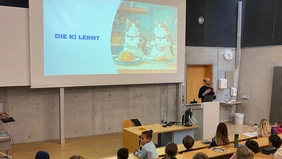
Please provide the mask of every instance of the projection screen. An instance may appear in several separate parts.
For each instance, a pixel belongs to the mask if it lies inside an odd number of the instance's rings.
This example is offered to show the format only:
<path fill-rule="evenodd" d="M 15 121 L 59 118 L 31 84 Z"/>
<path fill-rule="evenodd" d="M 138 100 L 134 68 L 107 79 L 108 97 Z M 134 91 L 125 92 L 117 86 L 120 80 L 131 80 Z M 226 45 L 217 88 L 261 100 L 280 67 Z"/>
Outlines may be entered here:
<path fill-rule="evenodd" d="M 44 0 L 29 0 L 30 56 L 31 88 L 58 87 L 85 86 L 112 85 L 137 84 L 166 83 L 177 83 L 184 82 L 185 50 L 185 23 L 186 5 L 184 0 L 170 1 L 172 0 L 142 0 L 136 1 L 114 0 Z"/>

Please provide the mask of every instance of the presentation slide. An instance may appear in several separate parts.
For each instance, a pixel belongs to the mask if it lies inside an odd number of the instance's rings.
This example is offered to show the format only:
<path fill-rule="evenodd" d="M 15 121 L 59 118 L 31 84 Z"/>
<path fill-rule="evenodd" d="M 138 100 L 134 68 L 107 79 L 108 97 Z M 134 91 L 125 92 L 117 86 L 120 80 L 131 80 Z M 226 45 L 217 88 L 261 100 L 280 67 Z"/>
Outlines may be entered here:
<path fill-rule="evenodd" d="M 178 42 L 177 31 L 178 8 L 174 6 L 163 5 L 132 1 L 116 0 L 43 0 L 43 28 L 44 70 L 44 76 L 74 75 L 125 74 L 158 74 L 177 73 L 178 56 L 177 47 Z"/>

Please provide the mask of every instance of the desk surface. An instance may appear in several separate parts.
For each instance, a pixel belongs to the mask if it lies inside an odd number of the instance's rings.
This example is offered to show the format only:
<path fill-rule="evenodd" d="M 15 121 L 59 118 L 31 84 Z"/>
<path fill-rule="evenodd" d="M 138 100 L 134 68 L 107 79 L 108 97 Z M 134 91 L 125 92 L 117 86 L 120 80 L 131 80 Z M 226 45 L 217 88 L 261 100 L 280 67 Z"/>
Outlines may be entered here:
<path fill-rule="evenodd" d="M 161 124 L 152 124 L 150 125 L 146 125 L 135 127 L 123 128 L 123 130 L 128 131 L 134 134 L 139 135 L 144 131 L 151 130 L 153 130 L 153 133 L 159 133 L 172 132 L 184 130 L 195 129 L 199 127 L 200 126 L 191 126 L 191 127 L 179 125 L 175 125 L 175 124 L 171 126 L 164 127 L 163 128 Z M 139 130 L 140 127 L 145 128 L 145 130 Z"/>
<path fill-rule="evenodd" d="M 201 103 L 188 103 L 190 104 L 186 104 L 184 105 L 188 107 L 193 106 L 191 107 L 196 106 L 201 106 Z"/>
<path fill-rule="evenodd" d="M 191 151 L 181 154 L 179 154 L 175 157 L 178 159 L 184 159 L 193 158 L 193 157 L 196 153 L 201 152 L 205 153 L 209 158 L 212 158 L 221 156 L 230 155 L 234 153 L 234 152 L 238 149 L 234 148 L 233 144 L 228 144 L 230 145 L 221 146 L 217 146 L 217 148 L 221 148 L 224 149 L 224 152 L 217 152 L 213 150 L 213 148 L 208 149 L 208 148 L 196 150 L 195 151 Z"/>
<path fill-rule="evenodd" d="M 219 148 L 224 149 L 224 152 L 217 152 L 212 149 L 214 148 L 207 149 L 209 148 L 201 149 L 197 150 L 188 152 L 181 154 L 179 154 L 175 157 L 178 159 L 184 159 L 193 158 L 193 157 L 196 153 L 201 152 L 205 153 L 209 158 L 214 158 L 222 156 L 229 155 L 231 156 L 235 151 L 236 153 L 237 148 L 234 148 L 233 144 L 229 144 L 229 145 L 220 146 L 216 146 L 216 148 Z M 267 159 L 274 158 L 270 155 L 265 155 L 261 153 L 259 153 L 255 155 L 255 159 Z M 161 158 L 162 157 L 158 158 L 161 159 Z"/>
<path fill-rule="evenodd" d="M 202 152 L 208 155 L 210 158 L 233 154 L 236 150 L 237 149 L 233 147 L 233 144 L 225 145 L 221 146 L 217 146 L 218 148 L 222 148 L 226 150 L 223 152 L 216 152 L 212 150 L 213 148 L 207 149 L 209 148 L 205 148 L 209 145 L 207 144 L 202 144 L 201 141 L 195 141 L 195 143 L 193 147 L 194 149 L 199 148 L 199 150 L 196 150 L 177 155 L 177 159 L 181 159 L 192 158 L 196 153 L 201 152 Z M 260 147 L 264 147 L 268 146 L 268 138 L 260 138 L 256 139 L 253 139 L 258 142 L 259 146 Z M 259 153 L 255 155 L 255 159 L 271 159 L 274 157 L 271 155 L 265 155 L 261 153 Z M 239 140 L 245 140 L 250 139 L 253 137 L 249 137 L 242 134 L 239 135 Z M 161 156 L 162 152 L 164 155 L 164 147 L 159 147 L 161 148 L 157 148 L 157 151 L 160 156 Z M 184 146 L 182 144 L 178 144 L 179 151 L 181 151 L 181 149 L 185 150 Z M 112 156 L 108 157 L 100 158 L 101 159 L 116 159 L 116 156 Z M 129 159 L 139 159 L 131 153 L 129 156 Z M 234 141 L 233 135 L 229 135 L 229 139 L 231 143 L 232 142 Z M 242 145 L 247 141 L 242 141 L 238 143 Z M 278 135 L 281 137 L 282 137 L 282 135 Z M 158 158 L 161 159 L 162 157 Z"/>
<path fill-rule="evenodd" d="M 241 102 L 236 101 L 234 102 L 228 102 L 222 101 L 221 100 L 220 105 L 225 106 L 229 106 L 240 105 L 243 103 Z"/>
<path fill-rule="evenodd" d="M 130 153 L 128 157 L 128 159 L 139 159 L 139 158 L 131 153 Z M 100 159 L 117 159 L 117 156 L 108 156 L 110 157 L 97 158 Z"/>
<path fill-rule="evenodd" d="M 232 144 L 228 144 L 230 145 L 216 146 L 218 148 L 222 148 L 226 151 L 222 152 L 217 152 L 213 151 L 213 148 L 208 149 L 208 148 L 201 149 L 187 152 L 182 154 L 178 154 L 177 156 L 177 159 L 181 159 L 192 158 L 196 153 L 201 152 L 206 153 L 209 158 L 213 158 L 222 156 L 229 155 L 233 154 L 238 149 L 234 148 L 234 145 Z M 258 142 L 260 148 L 268 146 L 268 138 L 260 138 L 256 139 L 253 139 Z M 261 153 L 259 153 L 255 155 L 255 159 L 273 159 L 273 156 L 271 155 L 265 155 Z M 242 141 L 238 143 L 242 145 L 247 141 Z M 281 137 L 282 137 L 282 135 L 278 135 Z"/>
<path fill-rule="evenodd" d="M 261 153 L 255 154 L 255 157 L 253 158 L 258 159 L 273 159 L 273 155 L 268 155 Z"/>
<path fill-rule="evenodd" d="M 194 142 L 194 145 L 192 149 L 198 150 L 197 149 L 207 148 L 210 145 L 208 144 L 204 144 L 200 141 L 202 140 L 198 140 Z M 246 142 L 242 140 L 245 140 L 252 139 L 255 137 L 251 137 L 241 134 L 239 134 L 239 141 L 243 141 L 244 143 Z M 158 149 L 157 147 L 157 152 L 159 156 L 164 156 L 165 154 L 165 147 L 159 147 Z M 179 144 L 177 145 L 178 147 L 178 152 L 185 150 L 186 150 L 186 149 L 183 144 Z M 234 135 L 229 135 L 228 137 L 230 142 L 234 142 Z M 266 143 L 268 144 L 268 140 L 266 139 L 267 141 L 264 141 L 264 145 Z M 211 140 L 210 138 L 209 140 Z"/>
<path fill-rule="evenodd" d="M 10 141 L 12 139 L 9 137 L 0 137 L 0 142 L 5 141 Z"/>

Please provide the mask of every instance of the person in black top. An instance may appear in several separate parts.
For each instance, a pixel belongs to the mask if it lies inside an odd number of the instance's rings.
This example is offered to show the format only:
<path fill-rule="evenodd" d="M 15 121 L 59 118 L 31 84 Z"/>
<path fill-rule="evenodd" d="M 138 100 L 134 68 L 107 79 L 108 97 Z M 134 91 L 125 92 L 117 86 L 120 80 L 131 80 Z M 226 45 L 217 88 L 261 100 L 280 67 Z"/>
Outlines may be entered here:
<path fill-rule="evenodd" d="M 120 148 L 117 153 L 117 158 L 120 159 L 128 159 L 129 153 L 128 154 L 128 149 L 126 148 Z"/>
<path fill-rule="evenodd" d="M 184 151 L 185 152 L 191 151 L 194 144 L 194 140 L 191 136 L 187 135 L 183 138 L 182 142 L 184 146 L 184 147 L 187 149 L 179 152 L 181 155 Z"/>
<path fill-rule="evenodd" d="M 174 156 L 176 156 L 178 151 L 178 146 L 174 143 L 170 142 L 166 145 L 165 150 L 166 156 L 161 159 L 178 159 Z"/>
<path fill-rule="evenodd" d="M 208 78 L 204 78 L 204 86 L 202 86 L 199 90 L 198 97 L 201 98 L 202 103 L 203 102 L 206 95 L 212 95 L 215 97 L 212 99 L 216 99 L 216 94 L 213 88 L 209 86 L 210 84 L 210 79 Z"/>

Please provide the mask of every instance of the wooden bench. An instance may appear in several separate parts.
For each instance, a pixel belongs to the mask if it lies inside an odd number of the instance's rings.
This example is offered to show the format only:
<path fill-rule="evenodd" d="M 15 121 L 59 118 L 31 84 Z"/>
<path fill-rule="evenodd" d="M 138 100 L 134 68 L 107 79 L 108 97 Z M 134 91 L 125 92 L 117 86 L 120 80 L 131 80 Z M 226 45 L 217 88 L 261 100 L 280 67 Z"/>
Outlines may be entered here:
<path fill-rule="evenodd" d="M 194 142 L 193 151 L 190 152 L 196 152 L 201 151 L 209 146 L 209 144 L 205 144 L 201 143 L 201 140 L 198 140 Z M 158 149 L 157 147 L 157 152 L 160 157 L 165 156 L 165 147 L 159 147 Z M 244 141 L 246 140 L 255 138 L 256 137 L 251 137 L 241 134 L 239 134 L 239 141 Z M 187 149 L 182 145 L 184 144 L 178 144 L 178 150 L 179 152 L 185 150 Z M 131 153 L 130 152 L 128 159 L 138 159 L 138 157 L 137 157 Z M 110 156 L 108 157 L 104 157 L 99 159 L 116 159 L 117 156 Z M 233 134 L 228 136 L 230 142 L 234 142 L 234 136 Z M 236 151 L 230 151 L 232 152 L 226 154 L 231 154 L 235 152 Z M 211 156 L 214 156 L 214 153 L 211 152 Z M 231 149 L 234 150 L 232 149 L 236 150 L 236 148 Z M 229 146 L 230 148 L 233 146 Z M 196 153 L 191 153 L 194 154 Z"/>
<path fill-rule="evenodd" d="M 212 149 L 214 148 L 206 148 L 192 151 L 186 152 L 182 153 L 184 154 L 179 154 L 175 157 L 178 159 L 182 159 L 193 158 L 193 157 L 196 153 L 201 152 L 205 153 L 209 158 L 217 158 L 229 155 L 231 156 L 235 151 L 236 153 L 237 148 L 236 147 L 235 149 L 233 144 L 227 144 L 229 145 L 216 146 L 216 148 L 221 148 L 225 150 L 224 152 L 217 152 Z M 260 148 L 266 147 L 269 146 L 269 142 L 267 137 L 264 138 L 252 139 L 257 142 Z M 271 155 L 267 155 L 260 153 L 259 153 L 255 155 L 255 159 L 257 158 L 260 159 L 264 159 L 273 158 Z M 242 141 L 238 144 L 244 145 L 246 141 Z M 282 139 L 282 134 L 280 135 L 279 135 Z M 162 159 L 162 157 L 158 158 L 161 159 Z"/>
<path fill-rule="evenodd" d="M 198 140 L 194 142 L 194 147 L 193 145 L 192 150 L 196 150 L 206 148 L 210 145 L 209 144 L 205 144 L 201 143 L 201 140 Z M 163 156 L 165 156 L 165 147 L 166 146 L 157 148 L 157 152 L 160 157 Z M 256 137 L 250 137 L 242 134 L 242 133 L 240 134 L 239 135 L 239 141 L 250 140 L 248 139 L 253 139 Z M 183 144 L 179 144 L 177 145 L 178 147 L 178 152 L 180 152 L 186 150 L 186 149 Z M 233 134 L 228 136 L 229 140 L 231 143 L 234 142 L 234 136 Z M 210 138 L 209 140 L 211 140 Z"/>

